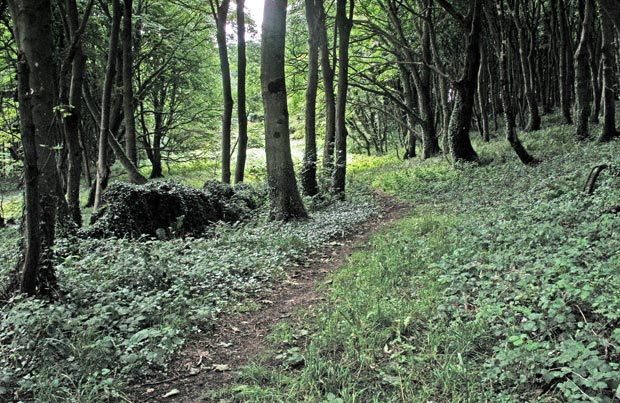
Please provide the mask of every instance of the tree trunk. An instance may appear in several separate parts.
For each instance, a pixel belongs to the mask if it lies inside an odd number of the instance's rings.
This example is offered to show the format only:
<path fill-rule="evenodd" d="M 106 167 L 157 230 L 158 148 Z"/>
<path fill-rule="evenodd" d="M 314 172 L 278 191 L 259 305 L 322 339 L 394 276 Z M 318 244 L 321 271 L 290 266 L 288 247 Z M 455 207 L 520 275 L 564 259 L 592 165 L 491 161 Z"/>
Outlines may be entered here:
<path fill-rule="evenodd" d="M 480 61 L 480 48 L 479 44 L 480 34 L 482 26 L 481 21 L 481 0 L 475 0 L 471 3 L 468 21 L 471 27 L 466 42 L 466 54 L 462 76 L 459 80 L 453 83 L 455 92 L 454 105 L 450 121 L 448 132 L 448 140 L 451 156 L 454 161 L 478 161 L 478 156 L 472 146 L 469 134 L 473 112 L 477 82 L 477 78 Z"/>
<path fill-rule="evenodd" d="M 482 137 L 485 142 L 490 142 L 490 135 L 489 122 L 487 108 L 487 89 L 486 78 L 487 64 L 486 51 L 483 44 L 481 44 L 481 58 L 478 76 L 478 103 L 481 116 L 481 123 Z"/>
<path fill-rule="evenodd" d="M 590 74 L 588 44 L 592 39 L 593 0 L 586 0 L 580 42 L 575 55 L 575 74 L 576 112 L 577 116 L 576 127 L 576 136 L 578 140 L 585 140 L 589 135 L 589 120 L 591 112 L 592 92 L 590 85 Z"/>
<path fill-rule="evenodd" d="M 108 58 L 104 83 L 101 108 L 101 113 L 100 130 L 98 143 L 97 180 L 93 210 L 94 213 L 100 208 L 102 193 L 104 189 L 102 186 L 105 181 L 108 174 L 108 170 L 106 158 L 109 132 L 112 91 L 114 82 L 121 17 L 120 0 L 113 0 L 112 5 L 113 9 L 112 24 L 110 34 L 108 52 Z"/>
<path fill-rule="evenodd" d="M 245 0 L 237 0 L 237 31 L 238 53 L 238 59 L 237 63 L 238 69 L 237 83 L 238 133 L 237 158 L 235 173 L 235 183 L 239 183 L 244 181 L 245 166 L 247 153 L 248 137 L 246 103 L 246 67 L 247 63 L 246 56 L 245 25 L 245 19 L 244 8 Z"/>
<path fill-rule="evenodd" d="M 419 82 L 417 86 L 418 98 L 418 105 L 423 122 L 422 125 L 422 158 L 427 159 L 439 154 L 440 150 L 436 131 L 435 120 L 435 112 L 433 108 L 432 95 L 432 85 L 431 72 L 428 66 L 432 64 L 433 60 L 431 46 L 431 29 L 428 21 L 432 18 L 432 0 L 427 0 L 427 21 L 424 25 L 422 37 L 422 58 L 425 65 L 420 67 Z"/>
<path fill-rule="evenodd" d="M 339 36 L 338 59 L 338 90 L 336 102 L 336 117 L 335 148 L 335 165 L 332 183 L 332 192 L 339 198 L 344 199 L 345 195 L 347 144 L 346 111 L 348 84 L 349 52 L 349 46 L 350 36 L 353 24 L 353 16 L 354 0 L 349 0 L 349 17 L 346 10 L 347 0 L 337 0 L 337 7 L 336 20 Z"/>
<path fill-rule="evenodd" d="M 221 180 L 225 183 L 230 183 L 231 175 L 231 135 L 232 117 L 234 102 L 233 103 L 231 77 L 226 38 L 226 32 L 227 18 L 230 0 L 224 0 L 220 3 L 216 0 L 210 0 L 213 17 L 215 20 L 217 28 L 216 35 L 218 47 L 222 80 L 222 88 L 224 100 L 224 109 L 222 118 L 221 159 L 222 165 Z"/>
<path fill-rule="evenodd" d="M 521 15 L 520 7 L 521 3 L 520 0 L 514 1 L 512 16 L 517 30 L 519 58 L 524 82 L 524 91 L 529 113 L 526 131 L 535 131 L 540 129 L 541 122 L 533 74 L 533 62 L 532 57 L 533 53 L 533 49 L 527 49 L 528 45 L 528 41 L 523 21 Z"/>
<path fill-rule="evenodd" d="M 323 156 L 323 169 L 331 175 L 334 167 L 334 152 L 335 130 L 336 102 L 334 88 L 334 70 L 331 64 L 326 23 L 326 13 L 324 7 L 324 0 L 316 0 L 318 5 L 317 9 L 318 15 L 318 24 L 317 29 L 319 37 L 319 44 L 320 60 L 324 89 L 326 108 L 326 131 Z"/>
<path fill-rule="evenodd" d="M 78 18 L 78 8 L 75 0 L 67 0 L 65 4 L 71 43 L 76 45 L 71 66 L 71 77 L 68 96 L 65 101 L 64 90 L 65 83 L 60 87 L 61 95 L 61 103 L 67 104 L 67 109 L 63 115 L 63 123 L 68 153 L 67 200 L 70 217 L 79 228 L 82 224 L 80 204 L 80 182 L 82 170 L 82 149 L 79 129 L 81 118 L 82 88 L 85 69 L 86 57 L 83 52 L 81 41 L 77 36 L 81 35 Z M 89 18 L 89 14 L 84 14 L 84 21 Z"/>
<path fill-rule="evenodd" d="M 572 58 L 572 52 L 571 37 L 567 19 L 565 2 L 562 0 L 552 0 L 551 3 L 557 19 L 560 44 L 559 43 L 560 63 L 559 79 L 560 93 L 560 102 L 565 124 L 572 124 L 571 108 L 573 87 L 571 79 L 572 76 L 570 72 L 573 67 Z"/>
<path fill-rule="evenodd" d="M 261 83 L 265 117 L 265 146 L 267 165 L 267 176 L 271 202 L 270 219 L 286 221 L 293 219 L 306 218 L 307 214 L 298 191 L 291 154 L 290 146 L 286 83 L 284 67 L 285 51 L 286 17 L 287 0 L 266 0 L 264 6 L 264 19 L 262 27 L 261 64 Z"/>
<path fill-rule="evenodd" d="M 132 35 L 132 4 L 133 0 L 124 0 L 124 8 L 122 38 L 121 37 L 122 47 L 122 56 L 123 64 L 122 71 L 123 93 L 123 108 L 125 128 L 125 148 L 127 157 L 132 164 L 137 166 L 136 132 L 134 110 L 133 72 Z"/>
<path fill-rule="evenodd" d="M 615 94 L 613 86 L 615 81 L 614 72 L 614 27 L 611 14 L 604 8 L 614 1 L 610 0 L 599 0 L 601 7 L 601 22 L 603 43 L 602 48 L 603 80 L 603 125 L 599 141 L 603 142 L 607 142 L 620 135 L 616 128 L 615 117 Z M 611 4 L 612 8 L 615 5 Z"/>
<path fill-rule="evenodd" d="M 509 82 L 508 57 L 508 37 L 504 23 L 504 14 L 502 4 L 497 4 L 496 11 L 487 6 L 487 17 L 489 24 L 497 33 L 497 40 L 500 54 L 499 65 L 501 98 L 505 125 L 506 138 L 509 143 L 523 164 L 532 165 L 539 163 L 539 161 L 532 157 L 523 146 L 518 137 L 516 130 L 515 114 L 511 100 L 512 100 Z M 499 16 L 499 23 L 497 23 L 497 16 Z"/>
<path fill-rule="evenodd" d="M 51 5 L 49 0 L 10 0 L 9 4 L 12 14 L 19 51 L 18 74 L 18 90 L 22 143 L 24 150 L 24 172 L 26 189 L 25 204 L 25 246 L 23 262 L 20 275 L 20 290 L 28 295 L 41 294 L 48 294 L 57 284 L 53 265 L 51 260 L 55 234 L 58 180 L 54 150 L 56 144 L 50 129 L 53 125 L 54 117 L 53 109 L 55 96 L 54 87 L 54 62 L 52 52 Z"/>
<path fill-rule="evenodd" d="M 414 107 L 413 85 L 409 69 L 402 64 L 398 64 L 401 80 L 401 84 L 403 88 L 403 96 L 405 104 L 407 108 L 406 115 L 406 121 L 407 133 L 405 149 L 404 159 L 412 159 L 416 157 L 416 140 L 415 133 L 413 129 L 415 124 L 415 118 L 412 114 Z"/>
<path fill-rule="evenodd" d="M 319 193 L 316 174 L 317 168 L 316 122 L 316 104 L 318 84 L 319 62 L 319 41 L 317 28 L 318 24 L 318 16 L 317 7 L 322 6 L 313 0 L 305 0 L 306 16 L 309 35 L 308 40 L 309 44 L 307 85 L 306 94 L 305 125 L 305 146 L 304 157 L 301 172 L 301 184 L 303 193 L 308 196 L 314 196 Z"/>

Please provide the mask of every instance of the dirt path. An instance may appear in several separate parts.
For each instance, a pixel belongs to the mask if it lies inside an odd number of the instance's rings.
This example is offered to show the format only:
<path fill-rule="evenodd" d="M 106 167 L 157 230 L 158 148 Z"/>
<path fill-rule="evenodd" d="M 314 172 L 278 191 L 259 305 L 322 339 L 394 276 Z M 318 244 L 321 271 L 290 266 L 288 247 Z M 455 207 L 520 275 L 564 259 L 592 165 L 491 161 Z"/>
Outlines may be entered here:
<path fill-rule="evenodd" d="M 217 329 L 194 340 L 189 341 L 186 347 L 172 364 L 166 378 L 134 386 L 131 390 L 132 402 L 163 402 L 186 403 L 205 402 L 204 398 L 205 392 L 219 389 L 233 384 L 237 378 L 238 371 L 250 363 L 252 359 L 268 348 L 265 344 L 265 338 L 278 322 L 290 316 L 300 308 L 311 310 L 324 297 L 317 290 L 317 285 L 323 281 L 327 275 L 341 267 L 352 252 L 359 248 L 381 227 L 389 224 L 405 215 L 409 207 L 386 195 L 381 197 L 382 213 L 376 218 L 360 226 L 357 231 L 346 238 L 337 240 L 321 250 L 311 253 L 305 265 L 287 270 L 287 280 L 272 292 L 269 298 L 258 301 L 261 305 L 260 309 L 221 320 Z"/>

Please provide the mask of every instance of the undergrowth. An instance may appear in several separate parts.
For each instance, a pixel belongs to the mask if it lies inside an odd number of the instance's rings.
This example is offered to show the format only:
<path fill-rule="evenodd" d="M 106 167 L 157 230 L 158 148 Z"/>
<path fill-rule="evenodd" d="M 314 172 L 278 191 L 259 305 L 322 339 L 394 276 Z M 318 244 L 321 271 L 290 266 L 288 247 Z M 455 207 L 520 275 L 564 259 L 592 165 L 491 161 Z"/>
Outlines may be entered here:
<path fill-rule="evenodd" d="M 313 312 L 303 312 L 272 334 L 273 351 L 246 369 L 237 385 L 216 394 L 220 402 L 384 402 L 620 402 L 620 231 L 620 217 L 609 208 L 620 205 L 620 178 L 604 175 L 594 196 L 586 196 L 582 189 L 591 167 L 601 163 L 619 163 L 620 144 L 575 143 L 571 126 L 555 126 L 523 137 L 528 149 L 544 162 L 535 167 L 522 166 L 504 142 L 476 145 L 486 164 L 452 167 L 442 158 L 421 162 L 399 162 L 390 157 L 360 160 L 351 164 L 355 177 L 381 190 L 410 201 L 414 207 L 410 217 L 377 235 L 363 251 L 354 254 L 346 266 L 326 286 L 327 303 Z"/>
<path fill-rule="evenodd" d="M 214 230 L 214 237 L 209 239 L 188 238 L 169 241 L 116 239 L 59 239 L 56 252 L 59 258 L 56 266 L 60 285 L 59 300 L 51 302 L 16 296 L 0 308 L 0 401 L 55 403 L 66 402 L 105 402 L 128 401 L 122 391 L 128 382 L 163 369 L 189 336 L 211 329 L 221 316 L 241 308 L 246 298 L 267 294 L 274 283 L 284 278 L 284 268 L 302 261 L 308 250 L 319 247 L 332 238 L 342 236 L 377 213 L 376 203 L 367 196 L 353 202 L 339 202 L 313 212 L 310 220 L 291 223 L 266 222 L 261 218 L 243 225 L 223 225 Z M 2 247 L 0 255 L 3 270 L 0 274 L 0 283 L 7 276 L 3 268 L 14 263 L 16 256 L 8 252 L 18 249 Z M 15 244 L 16 229 L 2 229 L 1 246 Z"/>

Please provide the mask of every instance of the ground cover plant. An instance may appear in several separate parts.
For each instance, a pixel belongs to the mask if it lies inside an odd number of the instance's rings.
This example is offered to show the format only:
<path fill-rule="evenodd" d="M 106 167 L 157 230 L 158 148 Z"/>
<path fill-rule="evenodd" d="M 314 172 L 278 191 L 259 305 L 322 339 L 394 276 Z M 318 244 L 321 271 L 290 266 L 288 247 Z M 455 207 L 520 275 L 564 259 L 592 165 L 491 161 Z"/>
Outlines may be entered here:
<path fill-rule="evenodd" d="M 350 202 L 339 202 L 313 211 L 311 219 L 295 223 L 266 222 L 263 215 L 243 225 L 219 225 L 209 239 L 187 237 L 164 242 L 148 238 L 133 240 L 121 238 L 95 239 L 64 239 L 59 241 L 56 252 L 59 257 L 57 264 L 60 288 L 57 300 L 51 302 L 17 296 L 3 303 L 0 313 L 0 400 L 46 402 L 93 402 L 128 401 L 122 391 L 128 381 L 151 375 L 157 370 L 165 369 L 167 363 L 188 337 L 208 331 L 220 317 L 240 308 L 246 298 L 269 293 L 270 286 L 283 278 L 285 267 L 301 260 L 307 251 L 348 232 L 377 213 L 378 209 L 372 198 L 361 196 Z M 5 268 L 15 263 L 15 247 L 2 248 L 0 267 Z M 2 246 L 16 243 L 17 229 L 2 229 Z"/>
<path fill-rule="evenodd" d="M 443 159 L 402 164 L 389 157 L 353 163 L 356 176 L 387 192 L 413 202 L 411 216 L 374 238 L 364 251 L 357 252 L 325 288 L 329 301 L 316 312 L 304 312 L 297 318 L 283 325 L 271 336 L 275 349 L 242 373 L 240 382 L 220 394 L 222 401 L 235 402 L 612 402 L 620 400 L 619 316 L 620 252 L 619 216 L 611 208 L 620 204 L 620 179 L 608 174 L 591 197 L 582 191 L 591 166 L 618 161 L 619 144 L 573 143 L 569 126 L 552 126 L 524 138 L 529 149 L 543 161 L 536 168 L 520 165 L 501 142 L 483 146 L 482 158 L 493 161 L 484 165 L 463 165 L 454 170 Z"/>

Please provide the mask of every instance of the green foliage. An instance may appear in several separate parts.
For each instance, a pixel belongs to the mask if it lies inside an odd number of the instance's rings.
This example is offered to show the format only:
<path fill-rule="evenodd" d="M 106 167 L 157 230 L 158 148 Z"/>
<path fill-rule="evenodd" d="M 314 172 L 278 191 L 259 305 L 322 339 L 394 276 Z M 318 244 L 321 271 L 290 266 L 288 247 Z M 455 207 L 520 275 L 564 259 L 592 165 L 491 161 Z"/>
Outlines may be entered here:
<path fill-rule="evenodd" d="M 620 180 L 606 175 L 592 198 L 581 192 L 590 166 L 618 161 L 619 145 L 573 144 L 570 127 L 562 126 L 524 136 L 525 143 L 543 162 L 535 168 L 522 166 L 507 145 L 496 142 L 480 147 L 483 158 L 493 162 L 483 166 L 463 165 L 454 170 L 443 160 L 397 163 L 389 157 L 357 160 L 351 169 L 367 183 L 411 201 L 416 207 L 411 216 L 373 239 L 366 250 L 354 254 L 347 266 L 332 278 L 328 291 L 328 301 L 317 311 L 284 325 L 273 336 L 275 362 L 245 372 L 242 383 L 221 395 L 233 401 L 268 402 L 322 402 L 327 401 L 402 402 L 419 401 L 464 402 L 568 401 L 573 402 L 612 402 L 620 400 L 620 350 L 620 305 L 619 217 L 608 209 L 620 203 Z M 288 359 L 294 353 L 304 358 L 302 368 L 291 368 Z"/>
<path fill-rule="evenodd" d="M 186 238 L 169 241 L 115 239 L 59 239 L 56 252 L 60 291 L 58 301 L 52 302 L 15 297 L 0 308 L 0 400 L 12 399 L 49 403 L 123 401 L 122 389 L 129 380 L 151 375 L 156 370 L 165 368 L 171 357 L 181 347 L 188 336 L 210 329 L 220 317 L 235 310 L 244 299 L 269 293 L 275 282 L 283 279 L 284 268 L 299 261 L 308 250 L 320 247 L 331 239 L 350 232 L 378 212 L 375 204 L 369 199 L 364 203 L 341 202 L 314 212 L 311 220 L 295 223 L 266 222 L 260 217 L 241 226 L 221 225 L 215 229 L 211 239 Z M 14 258 L 15 247 L 3 248 L 14 244 L 17 233 L 9 228 L 0 231 L 0 262 L 3 268 Z M 237 197 L 249 197 L 247 185 L 235 188 Z M 6 273 L 2 270 L 0 281 L 4 281 Z"/>

